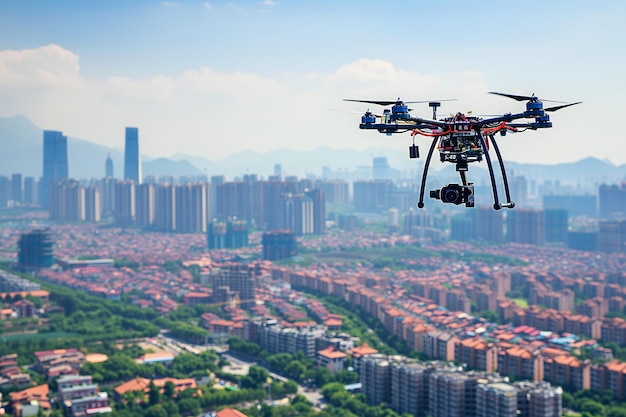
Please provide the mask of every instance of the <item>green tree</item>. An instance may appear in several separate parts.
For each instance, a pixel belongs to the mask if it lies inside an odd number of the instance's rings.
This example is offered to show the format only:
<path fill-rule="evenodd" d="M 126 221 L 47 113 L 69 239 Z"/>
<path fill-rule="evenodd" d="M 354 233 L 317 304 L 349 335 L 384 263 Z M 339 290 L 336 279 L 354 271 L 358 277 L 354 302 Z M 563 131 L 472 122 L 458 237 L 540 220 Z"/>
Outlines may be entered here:
<path fill-rule="evenodd" d="M 156 387 L 154 383 L 151 381 L 149 385 L 149 404 L 151 405 L 155 405 L 160 403 L 161 397 L 160 388 Z"/>
<path fill-rule="evenodd" d="M 189 398 L 185 398 L 181 399 L 178 403 L 178 407 L 180 412 L 183 416 L 194 416 L 200 414 L 202 410 L 201 408 L 200 401 L 195 398 L 191 397 Z"/>
<path fill-rule="evenodd" d="M 164 386 L 164 390 L 163 395 L 166 399 L 170 400 L 174 398 L 175 394 L 175 386 L 172 381 L 167 381 Z"/>

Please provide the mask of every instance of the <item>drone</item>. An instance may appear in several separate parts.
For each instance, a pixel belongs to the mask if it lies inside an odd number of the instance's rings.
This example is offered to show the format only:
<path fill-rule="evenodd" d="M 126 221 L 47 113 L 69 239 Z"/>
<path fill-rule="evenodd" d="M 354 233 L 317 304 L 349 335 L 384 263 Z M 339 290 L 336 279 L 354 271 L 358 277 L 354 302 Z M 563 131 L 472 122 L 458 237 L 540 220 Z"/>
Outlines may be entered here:
<path fill-rule="evenodd" d="M 474 185 L 467 180 L 468 163 L 486 160 L 489 172 L 494 201 L 493 207 L 496 211 L 505 208 L 513 209 L 516 205 L 511 199 L 505 167 L 495 136 L 498 132 L 502 136 L 512 133 L 553 127 L 548 113 L 582 103 L 578 102 L 567 103 L 550 100 L 541 100 L 534 95 L 527 96 L 490 92 L 492 94 L 526 102 L 526 111 L 514 114 L 510 113 L 484 118 L 458 112 L 437 121 L 437 108 L 441 106 L 441 102 L 455 100 L 423 101 L 403 101 L 399 98 L 394 101 L 343 99 L 347 101 L 373 104 L 388 107 L 380 115 L 367 110 L 361 117 L 360 129 L 371 129 L 388 135 L 409 132 L 413 138 L 413 143 L 409 148 L 409 158 L 419 158 L 419 148 L 415 143 L 415 136 L 420 135 L 432 138 L 422 175 L 418 207 L 423 209 L 425 188 L 428 170 L 434 150 L 438 149 L 441 162 L 455 163 L 462 184 L 449 184 L 439 189 L 429 191 L 430 198 L 440 200 L 444 203 L 474 207 Z M 499 164 L 507 202 L 501 203 L 499 199 L 493 165 L 490 153 L 490 142 L 493 147 Z M 412 116 L 407 104 L 426 103 L 432 108 L 432 120 Z M 544 108 L 543 102 L 562 103 L 556 106 Z M 514 122 L 520 119 L 535 119 L 529 122 Z"/>

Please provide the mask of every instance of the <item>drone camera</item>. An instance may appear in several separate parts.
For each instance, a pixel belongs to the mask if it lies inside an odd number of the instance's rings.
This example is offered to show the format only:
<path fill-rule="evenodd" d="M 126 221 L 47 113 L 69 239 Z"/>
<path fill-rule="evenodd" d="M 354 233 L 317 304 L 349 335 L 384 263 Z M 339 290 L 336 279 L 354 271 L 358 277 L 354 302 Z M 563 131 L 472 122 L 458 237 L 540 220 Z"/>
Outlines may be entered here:
<path fill-rule="evenodd" d="M 411 159 L 419 158 L 419 147 L 416 145 L 411 145 L 409 148 L 409 155 Z"/>
<path fill-rule="evenodd" d="M 432 190 L 430 192 L 430 198 L 441 200 L 444 203 L 448 203 L 458 205 L 463 204 L 467 207 L 474 207 L 474 187 L 472 183 L 469 183 L 469 185 L 449 184 L 440 189 Z"/>

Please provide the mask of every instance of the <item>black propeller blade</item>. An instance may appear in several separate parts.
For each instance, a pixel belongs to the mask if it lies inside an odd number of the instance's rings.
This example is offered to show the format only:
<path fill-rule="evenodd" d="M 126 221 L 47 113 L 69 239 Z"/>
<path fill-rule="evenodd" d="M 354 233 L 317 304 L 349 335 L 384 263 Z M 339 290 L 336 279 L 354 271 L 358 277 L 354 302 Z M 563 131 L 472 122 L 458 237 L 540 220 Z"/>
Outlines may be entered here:
<path fill-rule="evenodd" d="M 398 102 L 407 103 L 428 103 L 434 100 L 412 101 L 404 101 L 399 99 L 391 101 L 383 100 L 369 100 L 347 99 L 343 99 L 343 101 L 358 102 L 365 103 L 378 104 L 376 105 L 386 106 L 398 103 Z M 445 99 L 443 100 L 435 100 L 438 101 L 453 101 L 458 99 Z"/>
<path fill-rule="evenodd" d="M 489 94 L 492 94 L 510 98 L 515 100 L 518 101 L 526 101 L 530 100 L 534 98 L 536 99 L 536 97 L 532 96 L 525 96 L 509 94 L 496 92 L 489 92 Z"/>
<path fill-rule="evenodd" d="M 558 106 L 556 106 L 548 108 L 544 108 L 544 111 L 551 112 L 556 111 L 563 108 L 579 104 L 583 103 L 581 102 L 574 102 L 576 103 L 571 103 Z"/>
<path fill-rule="evenodd" d="M 566 103 L 562 101 L 547 100 L 545 99 L 540 99 L 534 95 L 530 96 L 515 95 L 511 94 L 495 92 L 489 92 L 489 94 L 492 94 L 501 96 L 511 98 L 517 101 L 537 101 L 539 100 L 543 102 Z"/>

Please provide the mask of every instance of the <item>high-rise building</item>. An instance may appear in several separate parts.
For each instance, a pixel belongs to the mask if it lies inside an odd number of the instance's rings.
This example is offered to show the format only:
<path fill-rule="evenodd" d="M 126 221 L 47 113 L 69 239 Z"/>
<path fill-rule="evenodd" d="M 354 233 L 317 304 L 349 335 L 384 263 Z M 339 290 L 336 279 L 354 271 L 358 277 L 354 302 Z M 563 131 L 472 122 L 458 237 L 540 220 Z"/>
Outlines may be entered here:
<path fill-rule="evenodd" d="M 599 217 L 602 219 L 607 219 L 616 220 L 626 218 L 626 183 L 623 183 L 618 186 L 617 184 L 609 185 L 604 184 L 599 186 Z"/>
<path fill-rule="evenodd" d="M 626 220 L 607 220 L 599 222 L 598 241 L 598 250 L 602 252 L 613 253 L 626 253 Z"/>
<path fill-rule="evenodd" d="M 382 403 L 390 403 L 391 399 L 391 364 L 386 356 L 381 354 L 367 356 L 362 359 L 359 368 L 359 379 L 362 384 L 362 391 L 366 398 L 368 403 L 374 405 L 378 405 Z"/>
<path fill-rule="evenodd" d="M 598 231 L 568 231 L 568 248 L 573 249 L 585 251 L 598 251 Z"/>
<path fill-rule="evenodd" d="M 23 200 L 25 204 L 30 205 L 37 203 L 36 182 L 34 177 L 24 177 L 24 193 Z"/>
<path fill-rule="evenodd" d="M 205 183 L 190 183 L 176 186 L 176 226 L 175 231 L 185 233 L 206 232 L 207 228 L 207 205 L 207 187 Z"/>
<path fill-rule="evenodd" d="M 85 210 L 85 215 L 84 219 L 89 222 L 99 222 L 101 219 L 102 208 L 101 199 L 101 193 L 100 189 L 96 186 L 89 186 L 84 188 Z"/>
<path fill-rule="evenodd" d="M 212 176 L 210 180 L 211 187 L 210 188 L 210 214 L 211 218 L 218 216 L 218 198 L 217 194 L 218 188 L 221 185 L 225 182 L 225 178 L 222 174 L 218 176 Z"/>
<path fill-rule="evenodd" d="M 159 184 L 156 189 L 155 226 L 157 230 L 166 231 L 175 231 L 177 226 L 176 219 L 177 221 L 176 190 L 177 192 L 176 186 L 169 184 Z"/>
<path fill-rule="evenodd" d="M 297 190 L 298 184 L 294 182 L 278 181 L 257 181 L 254 185 L 253 212 L 259 226 L 264 227 L 268 230 L 283 229 L 287 228 L 287 225 L 282 224 L 283 220 L 280 209 L 282 196 L 286 194 L 296 194 Z"/>
<path fill-rule="evenodd" d="M 293 195 L 288 193 L 281 196 L 280 205 L 281 220 L 275 227 L 279 229 L 287 229 L 292 231 L 295 235 L 300 236 L 313 233 L 313 201 L 302 194 L 297 194 Z"/>
<path fill-rule="evenodd" d="M 324 191 L 324 194 L 326 201 L 334 203 L 346 204 L 349 203 L 349 185 L 347 181 L 341 180 L 321 180 L 316 182 L 315 188 L 318 188 Z"/>
<path fill-rule="evenodd" d="M 547 382 L 517 382 L 513 384 L 518 390 L 518 412 L 517 416 L 522 417 L 558 417 L 562 416 L 562 388 L 553 386 Z"/>
<path fill-rule="evenodd" d="M 406 413 L 416 417 L 424 417 L 428 415 L 428 396 L 427 377 L 428 373 L 426 367 L 421 364 L 416 363 L 406 364 L 392 363 L 391 368 L 391 396 L 390 403 L 393 410 L 400 414 Z"/>
<path fill-rule="evenodd" d="M 507 211 L 507 218 L 506 222 L 507 230 L 507 241 L 517 243 L 540 245 L 544 245 L 545 229 L 544 213 L 542 210 L 526 209 L 515 209 Z"/>
<path fill-rule="evenodd" d="M 122 181 L 116 181 L 114 187 L 114 213 L 113 211 L 115 225 L 125 227 L 134 225 L 136 213 L 135 184 L 132 180 L 126 180 Z"/>
<path fill-rule="evenodd" d="M 354 182 L 353 186 L 354 190 L 354 195 L 353 199 L 354 203 L 354 207 L 356 211 L 365 212 L 379 212 L 389 209 L 392 205 L 393 183 L 389 180 L 382 180 L 366 181 L 360 180 Z"/>
<path fill-rule="evenodd" d="M 54 262 L 53 249 L 53 241 L 51 233 L 49 229 L 36 229 L 21 235 L 18 242 L 18 263 L 20 267 L 31 268 L 44 268 L 52 266 Z"/>
<path fill-rule="evenodd" d="M 543 196 L 543 209 L 566 209 L 571 217 L 584 216 L 595 218 L 598 216 L 597 199 L 596 195 L 573 195 L 565 194 L 561 195 L 552 194 Z"/>
<path fill-rule="evenodd" d="M 517 407 L 518 397 L 518 390 L 513 386 L 509 384 L 500 382 L 494 383 L 479 383 L 476 387 L 476 417 L 517 417 L 518 405 Z"/>
<path fill-rule="evenodd" d="M 226 222 L 210 222 L 207 226 L 207 239 L 208 249 L 240 248 L 248 245 L 248 228 L 246 220 L 230 220 Z"/>
<path fill-rule="evenodd" d="M 313 233 L 317 235 L 325 234 L 326 212 L 326 202 L 324 190 L 320 188 L 314 188 L 307 191 L 305 189 L 305 195 L 312 199 L 313 205 Z"/>
<path fill-rule="evenodd" d="M 508 179 L 509 186 L 511 198 L 517 207 L 527 207 L 527 196 L 528 184 L 526 178 L 522 176 L 514 176 Z"/>
<path fill-rule="evenodd" d="M 56 131 L 44 130 L 43 135 L 43 143 L 44 147 L 43 158 L 43 175 L 40 184 L 41 189 L 39 195 L 41 204 L 43 208 L 48 208 L 50 199 L 50 186 L 54 181 L 68 178 L 67 137 L 62 134 L 62 132 Z"/>
<path fill-rule="evenodd" d="M 24 202 L 23 199 L 23 191 L 22 174 L 12 174 L 11 179 L 11 198 L 15 205 L 20 205 Z"/>
<path fill-rule="evenodd" d="M 375 180 L 391 180 L 398 179 L 400 175 L 400 172 L 389 165 L 387 157 L 373 157 L 372 172 L 372 178 Z"/>
<path fill-rule="evenodd" d="M 496 211 L 490 206 L 479 206 L 475 212 L 476 216 L 476 239 L 488 242 L 497 243 L 501 243 L 503 240 L 503 231 L 504 225 L 502 211 Z"/>
<path fill-rule="evenodd" d="M 272 261 L 286 259 L 297 255 L 297 243 L 294 232 L 287 230 L 273 230 L 275 231 L 266 232 L 262 234 L 263 259 Z"/>
<path fill-rule="evenodd" d="M 100 181 L 100 185 L 102 202 L 102 212 L 104 216 L 113 216 L 115 212 L 115 192 L 117 180 L 113 178 L 105 178 Z"/>
<path fill-rule="evenodd" d="M 476 239 L 476 223 L 475 216 L 471 216 L 466 213 L 462 214 L 456 215 L 451 218 L 451 228 L 450 239 L 455 241 L 464 242 L 468 242 L 472 241 Z"/>
<path fill-rule="evenodd" d="M 85 220 L 85 188 L 81 186 L 79 182 L 75 180 L 67 179 L 53 182 L 50 187 L 49 216 L 51 220 L 65 222 L 79 222 Z"/>
<path fill-rule="evenodd" d="M 111 157 L 110 152 L 107 156 L 105 163 L 105 178 L 113 178 L 114 176 L 114 168 L 113 161 Z"/>
<path fill-rule="evenodd" d="M 135 186 L 136 204 L 136 225 L 142 228 L 149 228 L 153 226 L 155 221 L 156 201 L 156 190 L 154 184 L 147 183 L 143 183 Z"/>
<path fill-rule="evenodd" d="M 125 144 L 124 167 L 124 179 L 134 181 L 136 185 L 142 183 L 142 168 L 138 132 L 138 128 L 132 127 L 126 127 L 125 134 Z"/>
<path fill-rule="evenodd" d="M 214 270 L 212 274 L 213 279 L 212 288 L 221 290 L 214 293 L 213 301 L 217 303 L 226 302 L 230 301 L 230 294 L 233 294 L 243 308 L 251 306 L 255 304 L 256 277 L 255 270 L 250 266 L 233 262 L 221 265 L 218 270 Z M 228 294 L 228 299 L 220 298 L 219 294 L 223 295 Z"/>
<path fill-rule="evenodd" d="M 0 176 L 0 209 L 7 207 L 10 199 L 11 189 L 11 181 L 8 177 L 4 176 Z"/>
<path fill-rule="evenodd" d="M 430 416 L 435 417 L 459 417 L 474 416 L 476 409 L 476 393 L 477 374 L 471 374 L 452 371 L 436 371 L 430 375 L 429 382 L 429 402 Z"/>
<path fill-rule="evenodd" d="M 274 167 L 273 171 L 274 175 L 278 176 L 279 178 L 282 177 L 282 165 L 280 164 L 275 164 Z"/>
<path fill-rule="evenodd" d="M 217 186 L 216 195 L 216 205 L 217 209 L 214 215 L 217 219 L 224 220 L 231 218 L 235 218 L 249 221 L 253 220 L 254 207 L 253 200 L 253 184 L 248 182 L 226 182 Z M 273 209 L 276 211 L 276 204 Z"/>
<path fill-rule="evenodd" d="M 565 209 L 554 209 L 548 208 L 544 209 L 545 221 L 545 242 L 549 244 L 558 244 L 562 246 L 566 246 L 568 242 L 568 211 Z"/>

